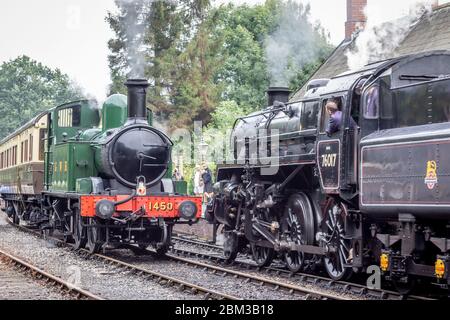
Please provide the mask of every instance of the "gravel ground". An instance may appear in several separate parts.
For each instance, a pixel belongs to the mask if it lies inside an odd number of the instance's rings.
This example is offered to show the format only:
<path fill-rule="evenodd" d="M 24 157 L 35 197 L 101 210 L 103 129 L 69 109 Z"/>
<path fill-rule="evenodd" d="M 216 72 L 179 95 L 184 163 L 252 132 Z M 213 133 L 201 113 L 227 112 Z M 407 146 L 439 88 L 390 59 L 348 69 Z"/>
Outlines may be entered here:
<path fill-rule="evenodd" d="M 340 296 L 352 299 L 364 300 L 367 298 L 346 293 L 328 289 L 324 284 L 312 284 L 302 281 L 298 278 L 288 278 L 285 276 L 277 276 L 272 273 L 270 275 L 261 271 L 242 269 L 242 267 L 226 266 L 226 268 L 233 270 L 240 271 L 257 276 L 276 281 L 310 289 L 334 295 L 338 294 Z M 196 252 L 214 256 L 222 257 L 222 255 L 216 251 L 204 247 L 192 245 L 184 243 L 176 243 L 175 248 L 192 252 Z M 188 259 L 223 267 L 220 263 L 212 262 L 201 257 L 189 256 Z M 248 264 L 255 265 L 248 255 L 238 255 L 238 261 Z M 284 265 L 276 260 L 275 259 L 271 266 L 277 268 L 284 269 Z"/>
<path fill-rule="evenodd" d="M 47 287 L 37 280 L 33 279 L 29 276 L 23 274 L 16 270 L 11 266 L 0 261 L 0 300 L 63 300 L 70 299 L 69 297 L 65 297 L 54 289 Z"/>
<path fill-rule="evenodd" d="M 41 269 L 72 283 L 92 293 L 107 299 L 116 300 L 184 300 L 201 299 L 201 297 L 190 294 L 186 292 L 180 292 L 173 288 L 167 288 L 159 285 L 154 282 L 145 280 L 114 267 L 94 260 L 87 260 L 66 248 L 59 248 L 53 244 L 30 234 L 25 233 L 16 229 L 8 224 L 3 216 L 0 219 L 0 247 L 5 250 L 33 264 Z M 153 264 L 157 266 L 157 261 Z"/>

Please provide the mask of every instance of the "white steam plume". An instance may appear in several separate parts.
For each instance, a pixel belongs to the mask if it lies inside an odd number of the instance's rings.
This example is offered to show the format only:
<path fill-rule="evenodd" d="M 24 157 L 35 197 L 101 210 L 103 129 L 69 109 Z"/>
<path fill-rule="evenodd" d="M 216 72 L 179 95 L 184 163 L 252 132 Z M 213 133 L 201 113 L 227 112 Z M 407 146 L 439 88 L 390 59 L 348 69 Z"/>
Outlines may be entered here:
<path fill-rule="evenodd" d="M 406 37 L 409 31 L 419 20 L 425 14 L 431 13 L 431 1 L 420 1 L 413 4 L 409 9 L 409 13 L 403 17 L 389 22 L 385 22 L 384 11 L 378 7 L 369 5 L 365 8 L 365 12 L 367 19 L 366 28 L 359 33 L 353 45 L 346 53 L 348 60 L 348 66 L 350 70 L 357 70 L 370 63 L 386 59 L 391 58 L 396 49 Z"/>
<path fill-rule="evenodd" d="M 283 7 L 281 13 L 281 19 L 277 30 L 268 37 L 265 42 L 265 48 L 269 74 L 272 86 L 288 86 L 289 82 L 296 73 L 305 65 L 314 61 L 318 56 L 320 51 L 324 44 L 325 38 L 322 34 L 322 29 L 312 25 L 309 21 L 310 5 L 297 4 L 292 1 L 288 1 Z"/>
<path fill-rule="evenodd" d="M 145 74 L 145 55 L 146 49 L 144 41 L 146 26 L 147 28 L 146 14 L 146 10 L 148 10 L 153 0 L 116 0 L 120 7 L 124 9 L 127 13 L 123 22 L 121 25 L 125 38 L 127 64 L 129 68 L 128 77 L 131 78 L 144 78 Z"/>

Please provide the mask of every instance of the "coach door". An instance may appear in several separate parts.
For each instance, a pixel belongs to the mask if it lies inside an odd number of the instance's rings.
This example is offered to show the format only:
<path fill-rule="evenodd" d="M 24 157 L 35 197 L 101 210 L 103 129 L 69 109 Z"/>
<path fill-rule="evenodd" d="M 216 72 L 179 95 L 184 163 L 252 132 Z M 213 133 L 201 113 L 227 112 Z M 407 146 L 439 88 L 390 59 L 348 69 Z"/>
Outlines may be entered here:
<path fill-rule="evenodd" d="M 321 186 L 325 193 L 334 194 L 339 193 L 341 161 L 342 155 L 342 128 L 337 132 L 330 135 L 326 133 L 330 120 L 330 116 L 326 109 L 326 105 L 329 99 L 332 98 L 338 101 L 338 109 L 342 112 L 344 100 L 343 97 L 339 97 L 333 96 L 322 100 L 322 107 L 320 119 L 319 133 L 319 137 L 317 145 L 317 162 Z"/>
<path fill-rule="evenodd" d="M 44 143 L 44 184 L 45 190 L 49 190 L 50 188 L 53 177 L 53 170 L 54 170 L 52 153 L 51 155 L 50 151 L 50 147 L 54 142 L 53 125 L 52 112 L 49 112 L 47 116 L 47 135 L 42 143 Z"/>

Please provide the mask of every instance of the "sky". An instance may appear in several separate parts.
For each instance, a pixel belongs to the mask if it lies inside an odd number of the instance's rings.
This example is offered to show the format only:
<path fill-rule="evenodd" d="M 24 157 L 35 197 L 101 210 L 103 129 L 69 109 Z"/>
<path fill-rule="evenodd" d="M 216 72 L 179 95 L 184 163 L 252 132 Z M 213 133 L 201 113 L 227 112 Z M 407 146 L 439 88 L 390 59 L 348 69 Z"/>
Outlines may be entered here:
<path fill-rule="evenodd" d="M 73 79 L 88 93 L 94 96 L 101 101 L 105 99 L 110 78 L 107 58 L 108 54 L 107 41 L 112 38 L 113 34 L 105 20 L 108 11 L 116 11 L 114 0 L 40 0 L 36 1 L 26 0 L 2 0 L 0 4 L 0 63 L 13 59 L 20 55 L 26 55 L 53 68 L 59 68 Z M 319 21 L 330 35 L 330 41 L 337 46 L 344 38 L 344 24 L 346 20 L 346 0 L 295 0 L 311 4 L 311 16 L 314 21 Z M 408 8 L 418 0 L 368 0 L 369 11 L 381 22 L 398 18 L 408 13 Z M 237 4 L 246 3 L 251 5 L 264 2 L 264 0 L 231 0 Z M 215 0 L 217 4 L 231 2 L 228 0 Z M 449 1 L 441 0 L 440 4 Z"/>

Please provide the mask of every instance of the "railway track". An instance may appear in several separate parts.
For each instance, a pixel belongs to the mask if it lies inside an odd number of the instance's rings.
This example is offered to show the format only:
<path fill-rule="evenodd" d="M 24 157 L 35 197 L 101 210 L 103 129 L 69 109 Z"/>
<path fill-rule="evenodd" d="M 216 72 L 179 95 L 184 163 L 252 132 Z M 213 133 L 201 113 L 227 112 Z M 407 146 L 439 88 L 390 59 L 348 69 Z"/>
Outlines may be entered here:
<path fill-rule="evenodd" d="M 305 300 L 350 300 L 342 296 L 331 294 L 290 284 L 267 279 L 267 278 L 231 269 L 213 265 L 189 259 L 183 258 L 177 255 L 167 254 L 167 258 L 171 259 L 183 264 L 189 265 L 214 273 L 219 273 L 222 277 L 229 276 L 237 279 L 241 279 L 246 283 L 255 283 L 262 287 L 264 286 L 273 288 L 273 290 L 286 292 L 291 295 L 294 295 L 299 298 Z"/>
<path fill-rule="evenodd" d="M 55 244 L 61 247 L 65 247 L 88 259 L 95 259 L 104 263 L 115 266 L 116 268 L 120 268 L 144 279 L 149 281 L 153 281 L 161 285 L 173 287 L 177 290 L 181 291 L 185 291 L 195 295 L 202 295 L 205 300 L 242 300 L 238 297 L 223 293 L 173 277 L 168 276 L 148 269 L 139 267 L 102 254 L 91 254 L 86 250 L 81 250 L 75 251 L 71 245 L 66 243 L 60 239 L 53 236 L 43 235 L 39 232 L 25 227 L 12 224 L 10 220 L 6 219 L 10 225 L 22 231 L 47 240 L 51 240 Z"/>
<path fill-rule="evenodd" d="M 347 300 L 346 295 L 359 296 L 363 297 L 368 296 L 376 299 L 391 300 L 401 300 L 405 298 L 399 294 L 391 291 L 371 289 L 358 284 L 345 282 L 336 282 L 326 278 L 309 274 L 292 274 L 286 270 L 271 267 L 262 269 L 247 262 L 238 261 L 232 266 L 223 267 L 224 259 L 219 255 L 221 248 L 202 241 L 177 236 L 173 238 L 176 243 L 183 243 L 213 250 L 216 254 L 209 254 L 189 251 L 174 247 L 171 254 L 166 255 L 169 260 L 224 277 L 232 277 L 240 280 L 244 283 L 250 283 L 284 293 L 299 299 L 308 300 Z M 178 290 L 187 291 L 193 294 L 202 295 L 204 299 L 219 300 L 242 300 L 239 297 L 223 293 L 158 272 L 102 254 L 91 255 L 87 250 L 80 250 L 76 253 L 88 259 L 95 259 L 122 269 L 148 280 L 153 281 L 161 285 L 173 287 Z M 14 225 L 8 221 L 11 225 L 25 232 L 33 234 L 41 238 L 51 239 L 59 246 L 69 248 L 73 250 L 72 246 L 55 237 L 44 236 L 39 232 L 20 226 Z M 320 286 L 329 292 L 324 292 L 285 282 L 268 279 L 267 275 L 274 275 L 288 281 L 297 280 L 306 285 Z M 235 269 L 236 267 L 248 271 L 264 271 L 266 276 L 261 276 Z M 411 296 L 407 299 L 422 300 L 432 300 L 422 297 Z M 208 263 L 191 259 L 188 257 L 207 260 Z M 149 254 L 154 254 L 153 250 L 145 250 Z M 133 246 L 127 246 L 131 249 L 138 249 Z M 328 293 L 331 291 L 337 294 Z"/>
<path fill-rule="evenodd" d="M 177 233 L 171 238 L 176 242 L 180 242 L 188 244 L 202 248 L 209 249 L 209 250 L 217 252 L 222 253 L 223 248 L 220 246 L 209 243 L 205 240 L 197 239 L 196 240 L 194 236 L 192 236 L 185 234 L 181 234 Z"/>
<path fill-rule="evenodd" d="M 266 278 L 218 266 L 215 266 L 169 254 L 167 258 L 178 263 L 192 267 L 196 269 L 200 269 L 222 277 L 229 276 L 240 280 L 244 283 L 251 283 L 263 287 L 270 288 L 274 290 L 299 299 L 306 300 L 349 300 L 341 295 L 335 295 L 290 284 L 277 282 Z M 106 255 L 100 254 L 91 254 L 85 250 L 78 250 L 78 254 L 90 259 L 96 259 L 103 262 L 123 269 L 147 280 L 151 280 L 163 285 L 175 287 L 179 290 L 189 290 L 190 293 L 203 295 L 205 299 L 220 300 L 242 300 L 239 297 L 223 293 L 173 277 L 138 266 L 132 263 L 128 263 Z M 15 225 L 8 221 L 12 225 L 20 230 L 42 238 L 50 239 L 59 246 L 72 249 L 72 246 L 55 237 L 44 236 L 39 232 L 20 226 Z M 154 254 L 153 250 L 144 250 L 149 254 Z M 136 247 L 130 246 L 126 246 L 131 249 L 137 249 Z"/>
<path fill-rule="evenodd" d="M 372 299 L 387 300 L 435 300 L 433 299 L 415 295 L 405 296 L 393 291 L 380 289 L 372 289 L 366 286 L 357 283 L 344 281 L 334 281 L 328 278 L 308 273 L 298 273 L 294 274 L 286 269 L 279 267 L 269 267 L 261 268 L 251 263 L 237 259 L 230 267 L 237 267 L 241 269 L 263 272 L 268 275 L 272 275 L 290 280 L 297 280 L 303 283 L 318 285 L 331 290 L 337 291 L 359 296 L 366 296 Z M 203 259 L 213 263 L 223 265 L 226 260 L 221 256 L 222 248 L 219 246 L 213 245 L 203 240 L 196 239 L 189 235 L 177 233 L 173 238 L 175 244 L 180 243 L 213 252 L 213 253 L 196 252 L 174 247 L 171 250 L 172 253 L 178 256 Z"/>
<path fill-rule="evenodd" d="M 29 263 L 18 257 L 0 249 L 0 259 L 3 264 L 19 272 L 23 275 L 33 278 L 38 281 L 44 283 L 46 286 L 56 290 L 61 293 L 61 296 L 72 299 L 83 300 L 103 300 L 102 298 L 96 295 L 75 286 L 71 283 L 50 274 Z M 13 273 L 8 272 L 5 270 L 2 274 L 2 292 L 8 291 L 11 288 L 20 288 L 22 292 L 17 296 L 13 298 L 18 299 L 32 299 L 40 296 L 44 288 L 40 290 L 36 288 L 37 283 L 28 283 L 22 278 Z"/>

